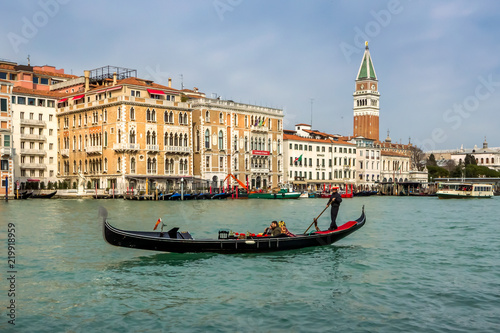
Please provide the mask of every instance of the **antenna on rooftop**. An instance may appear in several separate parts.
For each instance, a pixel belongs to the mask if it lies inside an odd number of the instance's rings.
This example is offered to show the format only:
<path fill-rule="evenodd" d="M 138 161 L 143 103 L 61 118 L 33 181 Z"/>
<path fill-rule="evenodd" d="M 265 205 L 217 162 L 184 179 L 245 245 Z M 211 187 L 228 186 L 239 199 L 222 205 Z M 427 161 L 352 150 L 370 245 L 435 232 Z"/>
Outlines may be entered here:
<path fill-rule="evenodd" d="M 311 130 L 313 127 L 313 103 L 314 99 L 312 98 L 310 98 L 311 108 Z"/>
<path fill-rule="evenodd" d="M 30 66 L 30 55 L 28 54 L 27 58 L 28 62 L 28 66 Z"/>
<path fill-rule="evenodd" d="M 184 88 L 183 79 L 183 74 L 180 74 L 181 80 L 181 90 L 185 89 Z"/>

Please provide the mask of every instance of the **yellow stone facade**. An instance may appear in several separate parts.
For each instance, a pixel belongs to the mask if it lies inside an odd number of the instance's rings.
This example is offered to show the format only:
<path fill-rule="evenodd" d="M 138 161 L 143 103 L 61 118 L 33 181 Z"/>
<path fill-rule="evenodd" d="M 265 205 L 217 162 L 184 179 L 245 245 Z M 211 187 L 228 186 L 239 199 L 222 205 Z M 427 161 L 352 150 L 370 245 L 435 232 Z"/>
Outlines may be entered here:
<path fill-rule="evenodd" d="M 155 84 L 150 81 L 133 78 L 128 78 L 111 85 L 105 86 L 74 94 L 59 101 L 57 109 L 58 127 L 58 174 L 61 179 L 67 181 L 73 189 L 76 185 L 80 192 L 90 182 L 92 188 L 109 188 L 121 193 L 131 189 L 138 190 L 166 190 L 176 186 L 181 178 L 190 178 L 193 174 L 192 145 L 191 129 L 192 113 L 187 103 L 180 102 L 180 95 L 178 90 Z"/>

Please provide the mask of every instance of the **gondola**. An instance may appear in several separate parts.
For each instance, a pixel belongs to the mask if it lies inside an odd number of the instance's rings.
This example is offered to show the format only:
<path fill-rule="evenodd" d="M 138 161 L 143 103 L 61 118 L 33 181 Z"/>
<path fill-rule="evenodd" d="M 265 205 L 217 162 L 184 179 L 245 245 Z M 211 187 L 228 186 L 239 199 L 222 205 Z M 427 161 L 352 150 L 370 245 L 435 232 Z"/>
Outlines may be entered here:
<path fill-rule="evenodd" d="M 57 192 L 57 190 L 50 193 L 42 193 L 32 194 L 32 198 L 41 199 L 48 199 L 53 197 Z"/>
<path fill-rule="evenodd" d="M 228 198 L 231 194 L 227 192 L 222 192 L 220 193 L 214 194 L 211 198 L 211 199 L 216 200 L 220 200 Z"/>
<path fill-rule="evenodd" d="M 232 237 L 228 231 L 219 231 L 219 239 L 194 239 L 189 232 L 179 232 L 179 228 L 175 227 L 166 232 L 152 232 L 120 230 L 110 225 L 107 219 L 107 210 L 100 206 L 100 215 L 103 220 L 103 237 L 110 244 L 116 246 L 157 251 L 182 253 L 191 252 L 236 253 L 249 253 L 283 251 L 308 247 L 329 245 L 342 239 L 362 227 L 367 222 L 363 207 L 362 214 L 357 220 L 347 222 L 334 231 L 316 231 L 291 237 L 283 234 L 276 237 L 261 237 L 253 235 L 245 235 L 241 238 Z"/>

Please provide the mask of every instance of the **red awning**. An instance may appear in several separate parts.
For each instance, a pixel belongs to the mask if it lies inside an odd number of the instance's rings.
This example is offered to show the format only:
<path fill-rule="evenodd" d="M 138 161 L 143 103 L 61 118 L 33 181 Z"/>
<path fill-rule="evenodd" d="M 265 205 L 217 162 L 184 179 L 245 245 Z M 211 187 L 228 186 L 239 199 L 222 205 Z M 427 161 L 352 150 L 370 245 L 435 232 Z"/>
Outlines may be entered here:
<path fill-rule="evenodd" d="M 73 96 L 73 100 L 77 100 L 81 99 L 85 97 L 85 94 L 81 94 L 83 95 L 78 95 L 74 97 Z"/>
<path fill-rule="evenodd" d="M 161 95 L 165 95 L 165 92 L 164 92 L 160 90 L 151 89 L 147 89 L 148 93 L 152 94 Z"/>
<path fill-rule="evenodd" d="M 59 99 L 58 103 L 62 103 L 66 101 L 67 101 L 68 98 L 64 98 L 60 100 Z"/>
<path fill-rule="evenodd" d="M 27 179 L 27 182 L 40 182 L 40 180 L 38 179 Z"/>

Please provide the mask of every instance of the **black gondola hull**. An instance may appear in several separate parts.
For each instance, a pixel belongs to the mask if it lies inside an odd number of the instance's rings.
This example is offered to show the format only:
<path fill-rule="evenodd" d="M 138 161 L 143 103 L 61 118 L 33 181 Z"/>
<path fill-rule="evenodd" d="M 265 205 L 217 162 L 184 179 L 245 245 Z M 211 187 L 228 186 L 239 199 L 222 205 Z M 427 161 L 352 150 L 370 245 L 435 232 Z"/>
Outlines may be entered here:
<path fill-rule="evenodd" d="M 176 233 L 175 238 L 170 238 L 169 233 L 130 231 L 122 230 L 112 227 L 105 218 L 103 222 L 104 228 L 104 237 L 107 242 L 112 245 L 123 247 L 166 252 L 175 252 L 179 253 L 194 252 L 235 253 L 250 253 L 280 251 L 298 249 L 308 247 L 329 245 L 338 241 L 362 227 L 366 223 L 366 218 L 364 212 L 356 221 L 348 222 L 350 228 L 342 228 L 342 225 L 337 231 L 322 234 L 318 233 L 314 233 L 306 235 L 298 235 L 295 237 L 253 237 L 245 239 L 183 239 L 182 233 Z"/>

